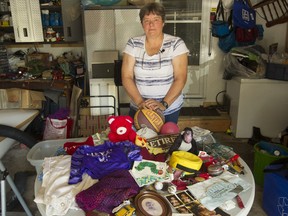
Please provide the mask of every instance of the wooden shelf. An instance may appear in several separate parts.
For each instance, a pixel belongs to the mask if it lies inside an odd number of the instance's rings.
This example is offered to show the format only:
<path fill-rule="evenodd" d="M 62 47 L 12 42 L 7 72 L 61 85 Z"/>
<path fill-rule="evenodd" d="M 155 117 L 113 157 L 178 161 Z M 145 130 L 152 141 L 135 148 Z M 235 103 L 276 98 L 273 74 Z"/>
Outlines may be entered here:
<path fill-rule="evenodd" d="M 0 45 L 2 45 L 13 48 L 14 47 L 30 47 L 36 45 L 38 46 L 36 47 L 43 47 L 43 45 L 48 44 L 46 45 L 51 45 L 51 47 L 83 47 L 84 45 L 84 43 L 82 41 L 78 42 L 77 41 L 73 42 L 60 41 L 58 42 L 25 42 L 17 43 L 12 41 L 8 42 L 10 41 L 5 42 L 4 40 L 4 42 L 0 42 Z"/>
<path fill-rule="evenodd" d="M 61 12 L 62 8 L 61 10 L 61 6 L 42 6 L 40 5 L 41 10 L 47 10 L 57 12 Z"/>
<path fill-rule="evenodd" d="M 63 26 L 43 26 L 43 29 L 49 28 L 56 29 L 63 29 Z"/>
<path fill-rule="evenodd" d="M 6 14 L 11 15 L 11 11 L 0 11 L 0 16 L 4 15 L 8 15 Z"/>

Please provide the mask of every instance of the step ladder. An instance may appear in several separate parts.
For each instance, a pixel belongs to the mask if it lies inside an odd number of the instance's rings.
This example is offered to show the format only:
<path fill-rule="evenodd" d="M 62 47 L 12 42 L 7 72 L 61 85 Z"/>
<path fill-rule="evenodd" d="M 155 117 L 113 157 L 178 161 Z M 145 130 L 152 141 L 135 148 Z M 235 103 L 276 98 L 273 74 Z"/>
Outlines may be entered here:
<path fill-rule="evenodd" d="M 275 25 L 283 23 L 288 22 L 288 0 L 265 0 L 253 6 L 254 9 L 261 8 L 262 12 L 263 12 L 264 18 L 266 21 L 266 27 L 270 27 Z"/>

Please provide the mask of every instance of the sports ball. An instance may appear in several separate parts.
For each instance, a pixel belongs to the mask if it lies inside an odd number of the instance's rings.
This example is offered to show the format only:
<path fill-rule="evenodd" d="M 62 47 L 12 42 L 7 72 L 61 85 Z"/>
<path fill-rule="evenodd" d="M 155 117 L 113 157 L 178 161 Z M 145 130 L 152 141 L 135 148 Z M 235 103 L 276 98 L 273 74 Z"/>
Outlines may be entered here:
<path fill-rule="evenodd" d="M 180 132 L 180 130 L 177 124 L 173 122 L 167 122 L 161 127 L 160 134 L 176 134 Z"/>
<path fill-rule="evenodd" d="M 137 130 L 138 130 L 146 126 L 147 127 L 156 132 L 159 133 L 161 128 L 163 125 L 165 121 L 164 118 L 165 120 L 163 113 L 160 111 L 155 111 L 148 109 L 139 109 L 136 113 L 134 117 L 134 125 Z"/>
<path fill-rule="evenodd" d="M 158 181 L 157 180 L 154 184 L 155 189 L 158 190 L 162 190 L 163 188 L 163 183 Z"/>

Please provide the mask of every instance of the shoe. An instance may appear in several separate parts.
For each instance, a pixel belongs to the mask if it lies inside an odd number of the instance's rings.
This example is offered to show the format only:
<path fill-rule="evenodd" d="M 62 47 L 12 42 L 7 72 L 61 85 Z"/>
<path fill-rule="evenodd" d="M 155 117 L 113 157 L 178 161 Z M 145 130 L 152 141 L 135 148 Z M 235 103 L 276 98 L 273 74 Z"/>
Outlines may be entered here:
<path fill-rule="evenodd" d="M 254 145 L 260 141 L 265 141 L 270 142 L 271 140 L 271 138 L 264 136 L 261 134 L 260 128 L 256 127 L 253 127 L 253 133 L 251 138 L 249 139 L 248 140 L 248 144 Z"/>

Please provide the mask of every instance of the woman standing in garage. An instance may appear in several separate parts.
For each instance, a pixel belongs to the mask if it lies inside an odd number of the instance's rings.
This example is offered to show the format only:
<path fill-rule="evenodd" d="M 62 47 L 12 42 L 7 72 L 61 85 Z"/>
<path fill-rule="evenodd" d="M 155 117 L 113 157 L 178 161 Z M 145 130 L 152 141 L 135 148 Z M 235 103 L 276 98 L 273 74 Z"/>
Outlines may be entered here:
<path fill-rule="evenodd" d="M 129 39 L 123 52 L 122 75 L 123 86 L 131 99 L 129 116 L 133 117 L 138 109 L 146 108 L 154 110 L 158 109 L 162 110 L 165 117 L 166 122 L 170 121 L 176 123 L 178 122 L 179 113 L 183 103 L 183 96 L 182 91 L 185 85 L 187 78 L 188 50 L 183 40 L 178 37 L 163 33 L 163 29 L 165 22 L 165 9 L 160 3 L 149 3 L 142 7 L 139 14 L 141 23 L 145 34 L 140 36 L 133 37 Z"/>

